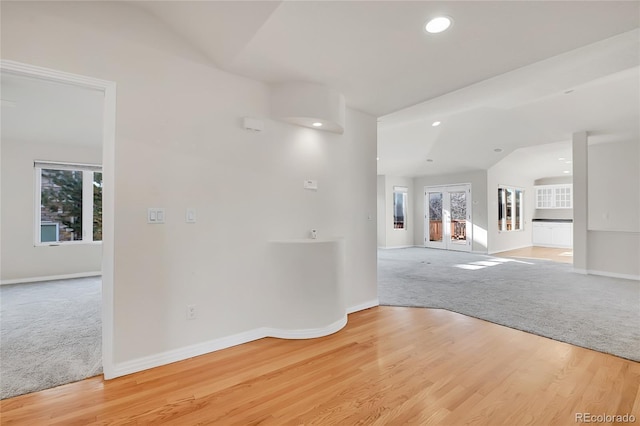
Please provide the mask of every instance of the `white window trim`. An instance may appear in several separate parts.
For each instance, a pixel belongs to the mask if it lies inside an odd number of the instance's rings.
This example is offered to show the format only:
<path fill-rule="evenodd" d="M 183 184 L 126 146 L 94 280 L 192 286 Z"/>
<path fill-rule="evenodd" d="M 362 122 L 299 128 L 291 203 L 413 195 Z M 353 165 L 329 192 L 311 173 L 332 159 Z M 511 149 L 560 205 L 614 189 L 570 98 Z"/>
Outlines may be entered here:
<path fill-rule="evenodd" d="M 95 172 L 102 173 L 102 166 L 93 164 L 70 163 L 43 161 L 36 160 L 34 163 L 35 184 L 34 191 L 34 246 L 39 247 L 44 246 L 101 245 L 103 241 L 93 241 L 93 183 L 92 174 Z M 41 201 L 42 169 L 83 171 L 83 200 L 88 199 L 91 208 L 83 208 L 82 212 L 83 232 L 83 239 L 75 241 L 61 241 L 41 242 Z M 91 232 L 88 232 L 86 225 L 84 224 L 91 223 Z"/>

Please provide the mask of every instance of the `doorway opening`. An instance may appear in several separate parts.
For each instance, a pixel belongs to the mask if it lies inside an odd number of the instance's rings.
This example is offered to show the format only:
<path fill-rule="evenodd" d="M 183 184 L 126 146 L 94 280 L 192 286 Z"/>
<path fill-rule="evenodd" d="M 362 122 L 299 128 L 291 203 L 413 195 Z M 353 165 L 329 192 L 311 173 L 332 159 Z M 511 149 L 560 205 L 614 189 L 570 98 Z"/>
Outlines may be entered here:
<path fill-rule="evenodd" d="M 438 186 L 425 187 L 424 191 L 425 197 L 425 210 L 424 243 L 425 247 L 435 248 L 459 251 L 471 251 L 472 246 L 471 203 L 471 184 L 462 184 L 460 185 Z"/>
<path fill-rule="evenodd" d="M 72 281 L 69 299 L 77 295 L 72 291 L 82 285 L 89 289 L 94 283 L 87 277 L 102 273 L 102 279 L 95 278 L 98 295 L 96 310 L 101 321 L 97 362 L 102 364 L 105 378 L 113 377 L 113 275 L 114 253 L 114 195 L 115 95 L 116 83 L 11 61 L 1 60 L 0 67 L 3 83 L 3 124 L 13 123 L 16 131 L 26 131 L 25 135 L 17 132 L 12 138 L 16 142 L 10 145 L 3 125 L 3 183 L 6 172 L 4 165 L 18 151 L 24 154 L 20 162 L 11 162 L 17 171 L 28 173 L 23 179 L 10 181 L 14 188 L 22 181 L 29 190 L 18 191 L 3 191 L 2 207 L 12 205 L 19 197 L 26 200 L 18 215 L 8 213 L 3 207 L 2 218 L 6 223 L 5 229 L 18 229 L 16 221 L 25 217 L 24 233 L 15 232 L 25 249 L 46 257 L 31 263 L 12 263 L 16 270 L 11 273 L 3 267 L 2 283 L 16 286 L 30 286 L 30 291 L 45 286 L 47 291 L 56 290 L 55 286 L 66 284 L 62 279 Z M 73 263 L 81 264 L 97 248 L 97 261 L 92 260 L 90 273 L 73 271 Z M 65 201 L 69 197 L 82 201 L 82 207 L 76 207 Z M 2 260 L 15 249 L 3 244 Z M 69 318 L 73 318 L 74 308 L 61 313 Z M 93 99 L 91 108 L 79 100 Z M 12 94 L 8 87 L 14 88 L 14 98 L 5 98 Z M 51 382 L 50 387 L 64 382 Z M 24 118 L 18 115 L 24 111 Z M 53 291 L 60 298 L 60 292 Z"/>

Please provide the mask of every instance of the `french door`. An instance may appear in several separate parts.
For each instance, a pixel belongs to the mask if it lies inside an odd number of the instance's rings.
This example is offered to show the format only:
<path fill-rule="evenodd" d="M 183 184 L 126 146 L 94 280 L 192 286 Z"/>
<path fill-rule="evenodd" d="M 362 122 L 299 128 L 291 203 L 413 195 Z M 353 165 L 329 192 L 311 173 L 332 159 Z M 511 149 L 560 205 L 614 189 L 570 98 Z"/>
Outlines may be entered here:
<path fill-rule="evenodd" d="M 472 240 L 471 209 L 471 184 L 462 185 L 425 187 L 425 228 L 424 245 L 428 247 L 462 251 L 471 251 Z"/>

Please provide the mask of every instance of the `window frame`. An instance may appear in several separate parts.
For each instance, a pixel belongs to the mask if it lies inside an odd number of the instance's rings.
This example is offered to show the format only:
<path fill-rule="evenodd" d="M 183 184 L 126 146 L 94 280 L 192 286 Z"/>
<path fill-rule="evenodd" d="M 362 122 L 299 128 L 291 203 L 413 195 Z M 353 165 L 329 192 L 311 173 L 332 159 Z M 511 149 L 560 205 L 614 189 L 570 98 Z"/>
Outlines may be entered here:
<path fill-rule="evenodd" d="M 407 231 L 408 227 L 408 187 L 398 186 L 394 186 L 393 189 L 392 213 L 393 221 L 393 229 L 396 231 Z M 396 194 L 402 194 L 402 205 L 403 219 L 401 228 L 396 228 Z"/>
<path fill-rule="evenodd" d="M 103 240 L 93 241 L 93 214 L 94 210 L 93 197 L 93 173 L 102 173 L 102 165 L 65 162 L 40 161 L 35 160 L 34 166 L 34 246 L 40 246 L 85 245 L 101 245 Z M 90 204 L 90 209 L 83 208 L 82 213 L 83 234 L 82 240 L 68 241 L 52 241 L 42 242 L 41 226 L 42 222 L 41 210 L 42 206 L 42 169 L 51 170 L 82 171 L 83 175 L 83 187 L 82 191 L 83 207 Z M 84 203 L 88 199 L 90 203 Z"/>
<path fill-rule="evenodd" d="M 498 185 L 498 194 L 500 194 L 500 190 L 503 190 L 503 197 L 498 199 L 498 233 L 507 232 L 523 232 L 525 229 L 524 222 L 525 224 L 525 189 L 511 185 Z M 507 227 L 507 214 L 508 210 L 507 195 L 507 191 L 511 191 L 513 195 L 511 210 L 516 211 L 518 193 L 520 193 L 519 206 L 519 214 L 516 221 L 516 215 L 512 215 L 511 223 L 512 229 L 507 229 L 503 229 L 503 223 L 505 228 Z M 515 224 L 519 224 L 519 228 L 515 229 Z M 500 217 L 502 211 L 504 217 Z"/>

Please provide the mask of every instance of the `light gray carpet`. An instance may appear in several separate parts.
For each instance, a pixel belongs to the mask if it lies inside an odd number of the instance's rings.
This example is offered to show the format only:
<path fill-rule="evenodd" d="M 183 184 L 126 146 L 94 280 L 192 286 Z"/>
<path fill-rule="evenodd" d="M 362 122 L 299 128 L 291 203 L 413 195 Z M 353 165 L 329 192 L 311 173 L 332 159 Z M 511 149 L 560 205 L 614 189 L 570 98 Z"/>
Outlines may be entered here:
<path fill-rule="evenodd" d="M 102 370 L 101 331 L 101 277 L 87 278 L 0 286 L 0 399 L 49 388 L 101 374 Z"/>
<path fill-rule="evenodd" d="M 517 259 L 503 259 L 485 255 L 421 248 L 378 250 L 378 276 L 379 300 L 382 305 L 441 308 L 583 347 L 633 360 L 640 361 L 640 283 L 636 281 L 572 273 L 572 265 L 543 260 Z M 482 263 L 488 261 L 496 265 L 483 267 Z"/>

